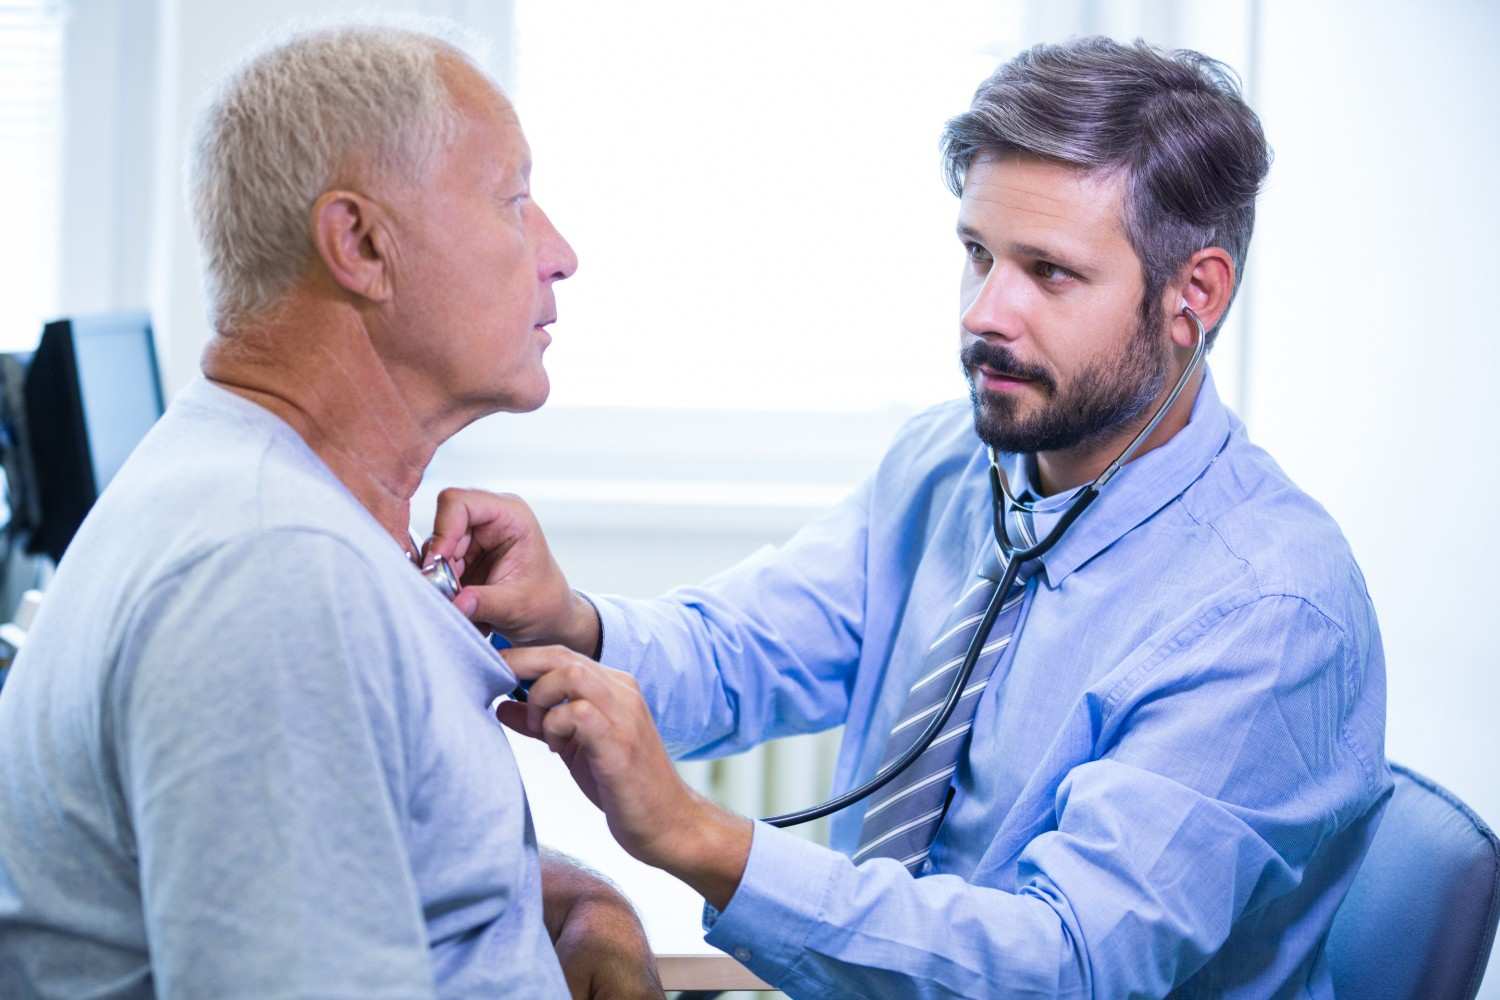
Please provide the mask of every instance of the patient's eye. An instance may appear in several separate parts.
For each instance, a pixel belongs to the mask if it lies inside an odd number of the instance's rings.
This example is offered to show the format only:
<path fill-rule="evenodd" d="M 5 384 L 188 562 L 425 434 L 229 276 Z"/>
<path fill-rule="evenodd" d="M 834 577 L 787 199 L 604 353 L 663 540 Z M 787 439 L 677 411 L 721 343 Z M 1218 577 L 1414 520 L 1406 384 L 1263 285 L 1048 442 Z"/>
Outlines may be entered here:
<path fill-rule="evenodd" d="M 529 188 L 518 191 L 511 190 L 501 195 L 501 203 L 508 207 L 517 208 L 524 205 L 530 198 Z"/>

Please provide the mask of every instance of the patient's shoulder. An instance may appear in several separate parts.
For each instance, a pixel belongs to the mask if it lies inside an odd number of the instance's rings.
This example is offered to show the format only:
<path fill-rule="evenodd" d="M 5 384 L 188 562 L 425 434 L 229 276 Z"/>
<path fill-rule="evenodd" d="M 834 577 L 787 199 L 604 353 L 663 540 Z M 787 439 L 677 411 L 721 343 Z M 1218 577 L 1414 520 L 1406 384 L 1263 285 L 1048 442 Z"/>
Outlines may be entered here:
<path fill-rule="evenodd" d="M 262 407 L 201 381 L 188 385 L 127 462 L 96 505 L 81 533 L 80 545 L 110 552 L 128 565 L 148 552 L 156 575 L 254 531 L 298 528 L 342 539 L 357 549 L 382 541 L 384 532 L 293 429 Z"/>
<path fill-rule="evenodd" d="M 56 605 L 105 648 L 112 644 L 149 593 L 160 588 L 192 589 L 202 613 L 211 616 L 229 606 L 245 617 L 263 617 L 285 598 L 311 602 L 314 589 L 332 577 L 375 581 L 377 575 L 367 555 L 400 560 L 400 550 L 290 428 L 259 407 L 202 384 L 184 393 L 130 457 L 94 507 L 70 545 L 49 588 L 46 605 Z"/>

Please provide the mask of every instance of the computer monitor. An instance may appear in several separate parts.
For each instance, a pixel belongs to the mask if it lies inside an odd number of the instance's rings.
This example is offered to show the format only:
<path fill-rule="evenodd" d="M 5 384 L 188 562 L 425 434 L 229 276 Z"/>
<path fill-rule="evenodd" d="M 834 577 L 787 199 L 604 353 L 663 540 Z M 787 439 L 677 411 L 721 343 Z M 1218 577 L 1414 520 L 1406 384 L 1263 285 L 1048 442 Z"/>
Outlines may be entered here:
<path fill-rule="evenodd" d="M 133 449 L 163 412 L 163 398 L 149 317 L 144 311 L 60 320 L 47 324 L 26 372 L 24 392 L 27 432 L 41 519 L 31 532 L 27 550 L 59 560 L 87 513 Z"/>

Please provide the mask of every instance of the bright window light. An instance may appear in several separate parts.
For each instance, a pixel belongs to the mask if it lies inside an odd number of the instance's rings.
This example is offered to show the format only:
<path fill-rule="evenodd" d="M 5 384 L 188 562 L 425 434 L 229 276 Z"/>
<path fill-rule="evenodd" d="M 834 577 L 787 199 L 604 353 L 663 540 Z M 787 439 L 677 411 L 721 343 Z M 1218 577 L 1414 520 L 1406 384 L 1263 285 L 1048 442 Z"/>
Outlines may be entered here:
<path fill-rule="evenodd" d="M 0 246 L 0 351 L 30 350 L 36 345 L 43 321 L 56 309 L 58 278 L 59 184 L 61 127 L 62 5 L 44 0 L 0 2 L 0 151 L 0 219 L 6 220 Z"/>
<path fill-rule="evenodd" d="M 927 404 L 966 392 L 957 360 L 960 246 L 953 233 L 957 204 L 942 182 L 937 143 L 944 120 L 966 107 L 976 85 L 1012 50 L 1019 35 L 1019 5 L 972 2 L 940 6 L 776 3 L 709 5 L 681 0 L 669 3 L 591 5 L 584 17 L 571 4 L 516 4 L 515 99 L 535 157 L 533 193 L 580 255 L 580 271 L 558 289 L 560 317 L 548 361 L 554 387 L 550 405 L 848 412 Z"/>

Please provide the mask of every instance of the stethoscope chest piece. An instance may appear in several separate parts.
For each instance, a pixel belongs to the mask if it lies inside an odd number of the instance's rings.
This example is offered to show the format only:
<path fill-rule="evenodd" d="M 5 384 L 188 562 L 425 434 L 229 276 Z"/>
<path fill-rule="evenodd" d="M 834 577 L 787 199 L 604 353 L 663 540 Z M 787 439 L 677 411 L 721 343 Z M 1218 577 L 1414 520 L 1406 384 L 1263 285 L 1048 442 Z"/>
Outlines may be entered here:
<path fill-rule="evenodd" d="M 436 556 L 419 568 L 421 573 L 443 596 L 446 600 L 451 601 L 456 597 L 460 589 L 460 583 L 449 562 L 445 557 Z"/>

